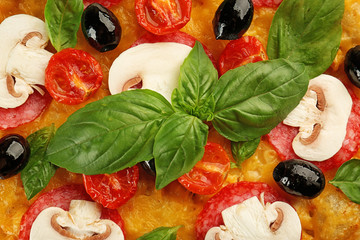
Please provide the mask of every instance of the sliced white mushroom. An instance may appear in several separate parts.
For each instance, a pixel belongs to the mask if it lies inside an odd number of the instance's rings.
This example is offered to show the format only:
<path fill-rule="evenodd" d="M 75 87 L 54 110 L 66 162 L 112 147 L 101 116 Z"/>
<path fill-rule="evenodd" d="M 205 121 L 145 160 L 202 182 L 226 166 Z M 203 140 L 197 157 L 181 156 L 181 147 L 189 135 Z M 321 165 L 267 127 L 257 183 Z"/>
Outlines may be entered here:
<path fill-rule="evenodd" d="M 222 213 L 223 220 L 225 225 L 212 228 L 206 234 L 205 240 L 287 240 L 299 240 L 301 237 L 301 222 L 294 208 L 285 202 L 278 201 L 271 204 L 269 203 L 265 205 L 263 202 L 263 195 L 261 201 L 255 196 L 241 203 L 225 209 Z"/>
<path fill-rule="evenodd" d="M 311 80 L 306 94 L 295 109 L 291 112 L 283 122 L 290 126 L 299 127 L 299 132 L 292 142 L 292 146 L 296 154 L 301 158 L 312 161 L 323 161 L 328 159 L 337 153 L 340 149 L 345 138 L 348 119 L 350 115 L 352 106 L 352 100 L 347 90 L 340 80 L 332 76 L 323 74 Z"/>
<path fill-rule="evenodd" d="M 161 94 L 169 101 L 171 101 L 172 90 L 178 86 L 178 79 L 181 65 L 186 57 L 187 57 L 192 48 L 184 44 L 168 42 L 164 42 L 160 43 L 146 43 L 130 48 L 119 55 L 112 65 L 109 72 L 109 89 L 112 95 L 130 89 L 141 82 L 142 89 L 149 89 L 157 92 Z"/>
<path fill-rule="evenodd" d="M 52 54 L 44 49 L 49 39 L 46 31 L 45 24 L 42 20 L 32 16 L 24 14 L 19 14 L 6 18 L 0 25 L 0 108 L 14 108 L 23 104 L 27 99 L 29 95 L 33 93 L 34 89 L 39 89 L 37 85 L 45 85 L 45 69 Z"/>
<path fill-rule="evenodd" d="M 124 240 L 124 235 L 120 227 L 111 220 L 100 219 L 101 213 L 101 207 L 96 203 L 83 200 L 72 200 L 70 205 L 69 212 L 57 207 L 53 207 L 47 208 L 40 213 L 35 220 L 30 231 L 30 240 L 42 240 L 46 239 L 57 240 L 80 239 L 93 240 Z"/>

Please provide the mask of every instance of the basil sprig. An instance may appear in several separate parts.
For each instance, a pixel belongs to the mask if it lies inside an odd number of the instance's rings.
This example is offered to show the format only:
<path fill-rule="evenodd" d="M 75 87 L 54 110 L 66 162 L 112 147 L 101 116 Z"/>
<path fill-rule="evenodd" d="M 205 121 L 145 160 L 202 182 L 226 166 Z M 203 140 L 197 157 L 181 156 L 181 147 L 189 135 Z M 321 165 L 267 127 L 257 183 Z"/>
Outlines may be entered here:
<path fill-rule="evenodd" d="M 175 227 L 160 227 L 148 233 L 137 239 L 138 240 L 176 240 L 177 230 L 183 226 L 177 226 Z"/>
<path fill-rule="evenodd" d="M 61 51 L 63 49 L 73 47 L 77 44 L 77 33 L 80 25 L 81 19 L 82 14 L 84 9 L 84 5 L 82 0 L 47 0 L 44 13 L 46 26 L 49 36 L 51 42 L 54 47 L 57 51 Z"/>
<path fill-rule="evenodd" d="M 333 180 L 332 180 L 328 182 L 330 183 L 337 187 L 341 189 L 346 196 L 352 201 L 356 203 L 360 204 L 360 160 L 358 159 L 351 159 L 343 164 L 337 171 L 337 172 Z"/>
<path fill-rule="evenodd" d="M 45 153 L 47 149 L 48 145 L 50 141 L 53 137 L 56 130 L 54 125 L 41 129 L 32 134 L 27 137 L 27 141 L 29 142 L 31 155 L 30 156 L 29 161 L 25 168 L 21 172 L 21 177 L 27 199 L 29 200 L 42 190 L 49 182 L 55 173 L 57 167 L 45 159 Z"/>
<path fill-rule="evenodd" d="M 340 45 L 341 35 L 341 22 L 344 11 L 344 0 L 324 0 L 320 1 L 310 0 L 285 0 L 279 7 L 274 16 L 269 33 L 267 48 L 267 53 L 270 59 L 285 58 L 295 62 L 302 63 L 306 65 L 310 78 L 313 78 L 323 73 L 332 63 L 336 55 Z"/>

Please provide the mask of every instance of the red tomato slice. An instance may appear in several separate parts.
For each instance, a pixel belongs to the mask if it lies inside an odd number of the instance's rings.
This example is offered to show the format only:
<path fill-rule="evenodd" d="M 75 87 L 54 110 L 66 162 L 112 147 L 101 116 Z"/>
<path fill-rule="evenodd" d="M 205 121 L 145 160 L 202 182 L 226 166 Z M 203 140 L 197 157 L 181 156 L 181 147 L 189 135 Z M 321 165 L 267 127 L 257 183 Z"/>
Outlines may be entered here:
<path fill-rule="evenodd" d="M 86 192 L 82 185 L 67 185 L 56 189 L 54 189 L 41 195 L 28 209 L 23 216 L 21 220 L 21 224 L 19 236 L 19 240 L 29 240 L 30 233 L 32 225 L 39 213 L 45 209 L 49 207 L 59 207 L 68 212 L 71 200 L 91 200 L 90 196 Z M 101 219 L 109 219 L 115 222 L 124 231 L 124 223 L 117 210 L 103 209 Z"/>
<path fill-rule="evenodd" d="M 91 55 L 84 51 L 75 49 L 68 48 L 57 53 L 52 56 L 45 71 L 45 86 L 51 95 L 56 101 L 67 104 L 78 104 L 85 101 L 97 91 L 102 84 L 103 74 L 99 63 Z"/>
<path fill-rule="evenodd" d="M 192 2 L 191 0 L 135 0 L 135 11 L 138 23 L 147 30 L 152 33 L 159 35 L 170 33 L 180 29 L 185 26 L 190 19 L 191 8 Z"/>
<path fill-rule="evenodd" d="M 354 94 L 350 89 L 348 89 L 353 101 L 353 104 L 350 116 L 349 117 L 347 125 L 347 132 L 341 148 L 335 155 L 327 160 L 320 162 L 311 162 L 319 167 L 322 171 L 326 171 L 332 169 L 340 167 L 343 163 L 351 159 L 359 149 L 360 145 L 360 101 Z M 298 128 L 293 127 L 285 125 L 281 122 L 278 126 L 273 129 L 270 133 L 266 135 L 269 142 L 274 148 L 278 154 L 281 160 L 296 159 L 302 159 L 296 155 L 292 147 L 292 142 L 294 138 L 298 132 Z"/>
<path fill-rule="evenodd" d="M 89 5 L 93 3 L 98 3 L 107 8 L 112 7 L 110 6 L 114 6 L 120 3 L 122 1 L 120 0 L 83 0 L 83 1 L 85 8 Z"/>
<path fill-rule="evenodd" d="M 101 204 L 106 208 L 115 209 L 126 203 L 127 201 L 135 195 L 139 178 L 139 170 L 137 165 L 117 172 L 112 174 L 87 175 L 83 175 L 83 178 L 86 191 L 91 197 L 95 201 Z"/>
<path fill-rule="evenodd" d="M 230 169 L 230 160 L 226 152 L 222 147 L 222 146 L 216 143 L 207 143 L 205 147 L 205 152 L 203 157 L 193 168 L 190 172 L 183 175 L 178 180 L 185 188 L 194 193 L 206 195 L 215 193 L 220 189 L 224 182 Z"/>
<path fill-rule="evenodd" d="M 280 5 L 283 0 L 253 0 L 253 3 L 254 7 L 265 7 L 276 8 Z"/>
<path fill-rule="evenodd" d="M 263 46 L 259 40 L 255 37 L 251 36 L 244 36 L 239 39 L 230 41 L 226 46 L 220 56 L 219 61 L 219 69 L 221 76 L 227 71 L 246 64 L 266 60 L 268 59 L 266 52 Z"/>
<path fill-rule="evenodd" d="M 49 93 L 44 89 L 45 94 L 41 95 L 38 91 L 34 90 L 34 93 L 30 95 L 26 102 L 20 106 L 15 108 L 3 109 L 5 108 L 0 108 L 0 130 L 10 129 L 11 128 L 15 128 L 21 125 L 31 122 L 37 118 L 48 106 L 51 103 L 52 99 Z"/>
<path fill-rule="evenodd" d="M 203 209 L 198 216 L 195 224 L 196 236 L 197 240 L 203 240 L 206 234 L 210 228 L 217 226 L 224 225 L 223 218 L 222 220 L 221 212 L 227 208 L 244 201 L 254 196 L 260 197 L 261 193 L 264 193 L 264 202 L 267 203 L 267 202 L 272 203 L 276 201 L 285 201 L 275 190 L 265 183 L 255 182 L 236 182 L 238 183 L 229 184 L 208 200 Z"/>
<path fill-rule="evenodd" d="M 132 44 L 131 47 L 134 47 L 141 44 L 146 43 L 167 42 L 171 42 L 180 43 L 188 46 L 193 47 L 198 40 L 194 37 L 186 33 L 179 31 L 175 31 L 175 32 L 163 35 L 157 35 L 147 32 Z M 217 63 L 209 49 L 203 44 L 202 45 L 203 47 L 205 52 L 208 56 L 212 62 L 216 69 L 217 67 Z"/>

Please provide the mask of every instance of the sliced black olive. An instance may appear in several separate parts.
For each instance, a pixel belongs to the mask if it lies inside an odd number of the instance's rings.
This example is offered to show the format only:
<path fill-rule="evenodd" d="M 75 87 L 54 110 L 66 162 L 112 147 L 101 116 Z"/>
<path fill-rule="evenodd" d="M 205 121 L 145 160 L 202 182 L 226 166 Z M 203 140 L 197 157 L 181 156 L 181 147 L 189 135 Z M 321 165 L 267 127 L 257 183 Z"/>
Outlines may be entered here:
<path fill-rule="evenodd" d="M 156 175 L 155 163 L 154 159 L 150 159 L 152 160 L 146 161 L 141 162 L 141 165 L 146 172 L 151 175 L 154 176 Z"/>
<path fill-rule="evenodd" d="M 344 69 L 349 79 L 356 87 L 360 88 L 360 45 L 350 49 L 347 53 L 345 59 L 344 65 Z"/>
<path fill-rule="evenodd" d="M 26 139 L 21 136 L 16 134 L 8 135 L 0 139 L 0 179 L 8 178 L 16 174 L 22 170 L 26 165 L 29 159 L 30 153 L 30 148 L 28 143 Z"/>
<path fill-rule="evenodd" d="M 121 38 L 121 34 L 122 30 L 119 22 L 115 15 L 109 10 L 103 6 L 97 3 L 92 3 L 83 11 L 81 23 L 83 33 L 89 44 L 97 50 L 101 52 L 109 51 L 115 49 L 118 45 Z"/>
<path fill-rule="evenodd" d="M 219 7 L 216 12 L 213 21 L 213 27 L 216 39 L 230 40 L 234 40 L 239 38 L 246 32 L 250 25 L 252 21 L 254 9 L 253 4 L 251 0 L 224 0 Z"/>
<path fill-rule="evenodd" d="M 288 193 L 297 196 L 308 198 L 314 198 L 318 196 L 323 190 L 325 186 L 325 178 L 321 170 L 315 165 L 309 162 L 302 160 L 293 159 L 281 162 L 276 166 L 273 172 L 273 178 L 282 189 Z"/>

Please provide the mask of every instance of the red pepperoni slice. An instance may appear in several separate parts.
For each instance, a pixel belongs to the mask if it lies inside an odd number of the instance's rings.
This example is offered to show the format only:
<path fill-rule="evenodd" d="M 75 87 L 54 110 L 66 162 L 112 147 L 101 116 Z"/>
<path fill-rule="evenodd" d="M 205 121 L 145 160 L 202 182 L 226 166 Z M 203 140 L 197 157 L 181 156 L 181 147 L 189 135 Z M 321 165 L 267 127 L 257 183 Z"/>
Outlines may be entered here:
<path fill-rule="evenodd" d="M 11 128 L 15 128 L 26 123 L 28 123 L 36 119 L 47 107 L 51 103 L 52 99 L 49 93 L 45 90 L 45 94 L 43 97 L 36 89 L 33 94 L 31 94 L 25 103 L 18 107 L 14 108 L 5 109 L 0 107 L 0 130 L 10 129 Z"/>
<path fill-rule="evenodd" d="M 254 7 L 265 7 L 276 8 L 280 5 L 283 0 L 253 0 L 253 3 Z"/>
<path fill-rule="evenodd" d="M 229 184 L 208 200 L 203 209 L 198 216 L 195 227 L 197 240 L 203 240 L 206 234 L 210 228 L 224 224 L 221 214 L 221 212 L 227 208 L 244 201 L 254 196 L 260 197 L 261 193 L 264 193 L 264 199 L 265 203 L 272 203 L 276 201 L 285 201 L 275 190 L 265 183 L 255 182 L 238 182 L 233 184 Z"/>
<path fill-rule="evenodd" d="M 353 104 L 350 116 L 349 117 L 347 127 L 347 132 L 341 148 L 335 155 L 327 160 L 320 162 L 311 162 L 319 167 L 322 171 L 326 171 L 332 169 L 340 167 L 343 163 L 351 159 L 358 150 L 360 146 L 360 100 L 356 97 L 352 91 L 348 89 L 353 101 Z M 273 146 L 275 150 L 278 154 L 281 160 L 296 159 L 302 159 L 296 155 L 292 147 L 292 142 L 294 138 L 298 132 L 298 128 L 285 125 L 281 123 L 271 131 L 267 136 L 269 143 Z"/>
<path fill-rule="evenodd" d="M 40 212 L 45 209 L 49 207 L 58 207 L 68 211 L 70 204 L 71 200 L 87 200 L 91 201 L 91 197 L 87 194 L 83 185 L 67 185 L 62 187 L 52 190 L 43 194 L 31 205 L 27 211 L 23 216 L 21 220 L 21 224 L 19 236 L 19 240 L 29 240 L 30 232 L 33 223 Z M 122 219 L 119 214 L 116 210 L 107 209 L 103 208 L 101 219 L 109 219 L 113 221 L 120 226 L 124 233 L 124 224 Z"/>

